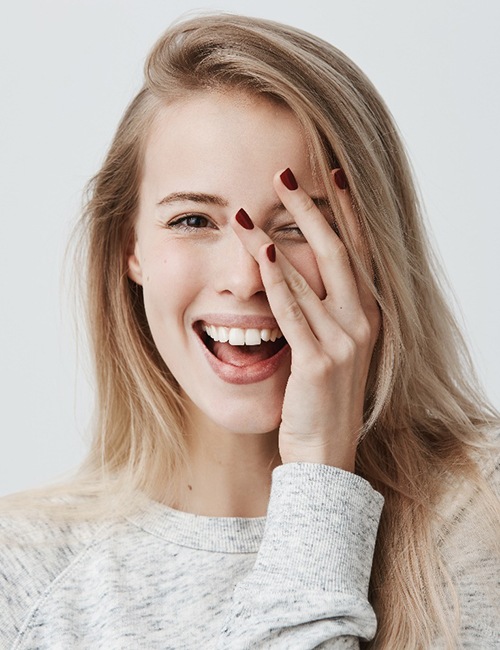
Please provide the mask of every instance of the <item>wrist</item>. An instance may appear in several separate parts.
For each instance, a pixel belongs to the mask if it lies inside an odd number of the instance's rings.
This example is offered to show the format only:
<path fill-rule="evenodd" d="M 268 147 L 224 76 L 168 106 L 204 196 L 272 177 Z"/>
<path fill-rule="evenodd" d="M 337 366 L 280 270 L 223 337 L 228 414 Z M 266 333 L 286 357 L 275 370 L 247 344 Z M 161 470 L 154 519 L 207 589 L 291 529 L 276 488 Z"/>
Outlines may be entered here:
<path fill-rule="evenodd" d="M 298 448 L 288 445 L 284 447 L 280 446 L 280 452 L 282 463 L 284 464 L 296 462 L 303 462 L 321 464 L 330 466 L 350 472 L 354 473 L 355 469 L 356 449 L 327 449 L 320 447 L 307 447 L 301 446 Z"/>

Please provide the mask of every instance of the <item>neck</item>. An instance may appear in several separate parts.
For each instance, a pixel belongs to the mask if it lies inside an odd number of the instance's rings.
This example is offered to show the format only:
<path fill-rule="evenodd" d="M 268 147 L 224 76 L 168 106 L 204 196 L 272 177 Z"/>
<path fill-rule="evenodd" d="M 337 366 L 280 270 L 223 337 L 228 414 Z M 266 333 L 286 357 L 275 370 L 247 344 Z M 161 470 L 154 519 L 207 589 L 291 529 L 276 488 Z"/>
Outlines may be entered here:
<path fill-rule="evenodd" d="M 186 437 L 188 449 L 188 460 L 187 467 L 178 478 L 173 506 L 178 509 L 200 515 L 224 517 L 256 517 L 265 516 L 270 494 L 272 470 L 281 463 L 277 445 L 278 431 L 261 434 L 241 434 L 222 429 L 203 419 L 197 423 L 197 418 L 193 418 Z"/>

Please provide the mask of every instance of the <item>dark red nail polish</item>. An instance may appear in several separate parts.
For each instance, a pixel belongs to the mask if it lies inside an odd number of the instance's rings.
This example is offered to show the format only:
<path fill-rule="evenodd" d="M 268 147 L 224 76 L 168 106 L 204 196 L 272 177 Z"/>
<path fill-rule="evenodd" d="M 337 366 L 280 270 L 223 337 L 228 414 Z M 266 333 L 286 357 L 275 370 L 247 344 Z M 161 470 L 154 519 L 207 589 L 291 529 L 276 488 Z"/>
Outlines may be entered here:
<path fill-rule="evenodd" d="M 276 261 L 276 252 L 275 245 L 271 244 L 267 247 L 266 251 L 268 259 L 273 263 Z"/>
<path fill-rule="evenodd" d="M 347 188 L 348 187 L 348 183 L 347 178 L 343 170 L 339 168 L 339 169 L 336 170 L 334 174 L 334 178 L 335 182 L 339 189 L 343 190 Z"/>
<path fill-rule="evenodd" d="M 288 167 L 280 176 L 282 182 L 286 188 L 292 191 L 298 189 L 298 184 L 292 171 Z"/>
<path fill-rule="evenodd" d="M 254 225 L 251 219 L 245 210 L 242 208 L 236 213 L 235 217 L 236 221 L 244 228 L 250 230 L 254 228 Z"/>

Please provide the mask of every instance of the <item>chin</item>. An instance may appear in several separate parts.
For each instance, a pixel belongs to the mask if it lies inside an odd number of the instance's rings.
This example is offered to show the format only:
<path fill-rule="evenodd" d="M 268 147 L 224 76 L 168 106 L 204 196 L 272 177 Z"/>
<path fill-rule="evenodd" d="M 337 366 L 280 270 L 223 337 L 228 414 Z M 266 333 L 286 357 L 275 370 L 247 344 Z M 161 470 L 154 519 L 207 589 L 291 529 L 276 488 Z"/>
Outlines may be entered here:
<path fill-rule="evenodd" d="M 225 421 L 220 423 L 220 426 L 229 431 L 236 434 L 247 435 L 262 435 L 278 430 L 280 423 L 280 419 L 278 418 L 273 421 L 269 420 L 269 421 L 256 422 L 254 417 L 244 421 L 240 418 L 235 421 Z"/>
<path fill-rule="evenodd" d="M 222 417 L 219 415 L 213 418 L 214 423 L 229 431 L 240 434 L 264 434 L 275 430 L 279 428 L 281 420 L 281 403 L 279 408 L 266 408 L 265 412 L 258 413 L 256 408 L 246 410 L 244 409 L 235 413 L 228 413 Z"/>
<path fill-rule="evenodd" d="M 232 433 L 245 434 L 264 434 L 278 429 L 280 425 L 283 402 L 283 392 L 274 399 L 259 400 L 257 403 L 255 399 L 244 400 L 232 398 L 217 401 L 217 408 L 214 408 L 214 404 L 197 404 L 198 415 L 203 419 L 207 419 L 216 427 Z"/>

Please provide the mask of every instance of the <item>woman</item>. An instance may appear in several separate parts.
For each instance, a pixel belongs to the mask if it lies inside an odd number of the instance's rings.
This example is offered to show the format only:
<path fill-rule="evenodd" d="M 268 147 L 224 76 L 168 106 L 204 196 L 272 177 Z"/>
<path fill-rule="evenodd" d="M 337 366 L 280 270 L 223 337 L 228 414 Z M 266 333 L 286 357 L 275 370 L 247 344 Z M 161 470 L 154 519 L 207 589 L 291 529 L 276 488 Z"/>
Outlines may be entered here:
<path fill-rule="evenodd" d="M 495 467 L 498 416 L 474 386 L 463 342 L 439 288 L 405 154 L 389 113 L 366 77 L 339 50 L 307 33 L 268 21 L 227 15 L 198 17 L 170 27 L 147 59 L 145 85 L 127 110 L 102 168 L 93 181 L 81 228 L 86 253 L 88 314 L 96 365 L 97 403 L 94 441 L 88 458 L 74 482 L 35 496 L 12 498 L 2 518 L 2 647 L 183 648 L 357 648 L 494 648 L 498 643 L 498 472 Z"/>

